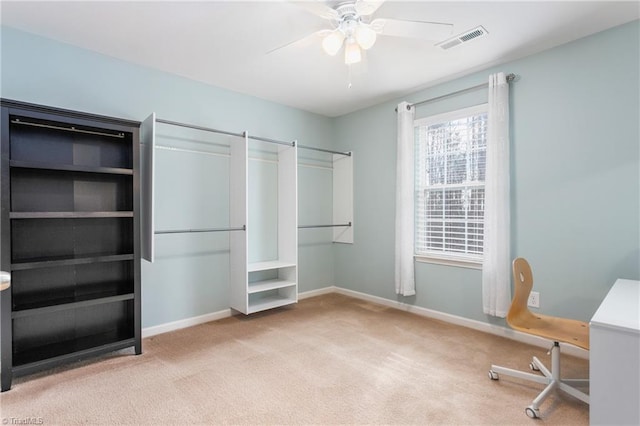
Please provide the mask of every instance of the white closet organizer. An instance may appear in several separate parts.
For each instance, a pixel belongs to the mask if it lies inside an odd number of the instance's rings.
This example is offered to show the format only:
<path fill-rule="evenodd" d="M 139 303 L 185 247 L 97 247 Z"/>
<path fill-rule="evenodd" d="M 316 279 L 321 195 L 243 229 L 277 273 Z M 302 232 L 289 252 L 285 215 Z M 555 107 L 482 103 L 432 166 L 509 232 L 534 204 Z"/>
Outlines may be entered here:
<path fill-rule="evenodd" d="M 234 133 L 225 131 L 160 119 L 156 117 L 155 113 L 153 113 L 142 122 L 140 128 L 140 134 L 143 163 L 141 169 L 142 227 L 141 258 L 153 263 L 155 258 L 155 235 L 162 234 L 198 233 L 246 231 L 245 223 L 239 226 L 208 228 L 155 230 L 155 205 L 154 198 L 156 131 L 156 123 L 161 123 L 169 125 L 232 136 L 235 140 L 245 141 L 245 133 Z"/>
<path fill-rule="evenodd" d="M 256 231 L 248 225 L 246 234 L 237 233 L 230 236 L 230 278 L 231 284 L 230 307 L 245 314 L 249 314 L 273 308 L 296 303 L 298 299 L 297 212 L 297 148 L 295 143 L 285 143 L 268 139 L 249 136 L 245 134 L 245 142 L 231 145 L 231 169 L 230 208 L 231 226 L 250 223 L 249 213 L 260 213 L 261 205 L 250 205 L 248 196 L 249 188 L 253 188 L 256 182 L 250 182 L 248 170 L 249 150 L 249 139 L 258 140 L 258 144 L 267 142 L 276 144 L 277 154 L 277 194 L 273 194 L 277 199 L 277 259 L 265 259 L 258 262 L 248 262 L 248 245 Z"/>
<path fill-rule="evenodd" d="M 142 259 L 154 262 L 154 237 L 158 234 L 229 232 L 230 262 L 230 307 L 246 315 L 273 308 L 296 303 L 298 299 L 298 228 L 334 227 L 333 242 L 353 243 L 353 157 L 351 152 L 340 152 L 306 146 L 298 146 L 296 142 L 286 142 L 250 135 L 246 132 L 236 133 L 160 119 L 153 112 L 141 125 L 141 136 L 144 162 L 141 181 L 142 191 Z M 160 123 L 231 136 L 229 143 L 230 153 L 229 226 L 217 228 L 154 230 L 154 179 L 156 123 Z M 333 154 L 333 224 L 298 226 L 297 167 L 297 147 Z M 258 261 L 250 260 L 251 244 L 256 244 L 265 230 L 257 226 L 251 226 L 250 214 L 262 214 L 264 206 L 259 205 L 250 194 L 260 191 L 259 182 L 253 182 L 249 170 L 249 154 L 250 142 L 252 149 L 269 147 L 277 169 L 277 193 L 266 195 L 277 199 L 277 218 L 273 224 L 278 230 L 267 230 L 267 234 L 277 236 L 277 254 Z"/>
<path fill-rule="evenodd" d="M 348 227 L 333 227 L 333 242 L 353 244 L 354 240 L 354 233 L 352 224 L 353 220 L 353 153 L 349 151 L 348 155 L 333 153 L 333 220 L 334 224 L 349 223 Z"/>
<path fill-rule="evenodd" d="M 332 241 L 335 243 L 345 243 L 352 244 L 354 240 L 353 221 L 353 152 L 343 152 L 312 147 L 302 145 L 298 145 L 298 149 L 306 149 L 328 153 L 332 154 L 332 183 L 333 187 L 332 194 L 332 223 L 328 224 L 310 225 L 306 224 L 298 226 L 299 229 L 314 228 L 333 228 L 333 236 Z"/>
<path fill-rule="evenodd" d="M 153 113 L 141 124 L 141 137 L 143 144 L 145 162 L 142 181 L 143 203 L 143 230 L 142 257 L 150 262 L 154 262 L 154 237 L 158 234 L 167 234 L 201 232 L 230 232 L 230 307 L 238 311 L 247 314 L 294 303 L 298 301 L 297 228 L 297 149 L 295 142 L 284 142 L 250 135 L 246 132 L 236 133 L 160 119 Z M 230 212 L 229 227 L 197 229 L 154 230 L 154 156 L 156 132 L 156 123 L 160 123 L 233 136 L 230 146 Z M 249 263 L 249 242 L 254 240 L 260 230 L 249 227 L 249 211 L 259 213 L 261 206 L 249 204 L 249 187 L 256 182 L 249 182 L 249 140 L 253 143 L 276 146 L 277 180 L 277 193 L 268 195 L 277 198 L 277 258 Z"/>

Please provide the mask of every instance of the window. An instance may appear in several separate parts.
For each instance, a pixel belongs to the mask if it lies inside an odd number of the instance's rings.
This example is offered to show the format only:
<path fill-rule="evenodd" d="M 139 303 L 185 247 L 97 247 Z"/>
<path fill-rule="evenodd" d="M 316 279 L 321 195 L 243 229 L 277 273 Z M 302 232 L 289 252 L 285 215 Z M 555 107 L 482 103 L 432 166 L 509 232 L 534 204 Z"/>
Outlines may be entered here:
<path fill-rule="evenodd" d="M 477 264 L 482 262 L 483 246 L 485 173 L 487 124 L 487 104 L 414 121 L 416 155 L 415 166 L 415 254 L 419 257 L 444 261 Z"/>

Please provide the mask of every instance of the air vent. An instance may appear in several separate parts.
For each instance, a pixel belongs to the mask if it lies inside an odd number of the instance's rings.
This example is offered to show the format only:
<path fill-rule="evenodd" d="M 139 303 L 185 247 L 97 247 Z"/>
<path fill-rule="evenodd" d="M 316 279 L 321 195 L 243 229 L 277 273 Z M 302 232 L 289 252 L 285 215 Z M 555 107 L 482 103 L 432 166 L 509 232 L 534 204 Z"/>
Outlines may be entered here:
<path fill-rule="evenodd" d="M 470 30 L 446 40 L 441 42 L 435 45 L 444 50 L 452 48 L 461 44 L 480 37 L 484 36 L 488 34 L 487 30 L 481 26 Z"/>

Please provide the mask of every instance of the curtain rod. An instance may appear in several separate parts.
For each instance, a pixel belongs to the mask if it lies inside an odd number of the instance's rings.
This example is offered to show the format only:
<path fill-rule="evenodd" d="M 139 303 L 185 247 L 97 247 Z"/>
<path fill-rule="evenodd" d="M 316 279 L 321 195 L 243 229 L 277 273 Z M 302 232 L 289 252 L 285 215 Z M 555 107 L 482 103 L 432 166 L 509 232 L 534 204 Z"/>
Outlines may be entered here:
<path fill-rule="evenodd" d="M 488 83 L 484 83 L 478 85 L 456 91 L 447 94 L 410 104 L 407 105 L 407 109 L 420 105 L 444 99 L 479 89 L 488 87 Z M 517 75 L 511 73 L 506 76 L 507 83 L 514 81 Z M 397 113 L 397 106 L 395 110 Z"/>

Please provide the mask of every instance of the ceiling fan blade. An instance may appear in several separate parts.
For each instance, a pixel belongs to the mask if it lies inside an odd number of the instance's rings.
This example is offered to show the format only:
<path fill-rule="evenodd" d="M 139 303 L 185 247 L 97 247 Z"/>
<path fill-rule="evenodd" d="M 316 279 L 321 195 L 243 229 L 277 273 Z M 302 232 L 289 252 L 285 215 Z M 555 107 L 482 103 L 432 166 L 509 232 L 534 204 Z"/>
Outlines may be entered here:
<path fill-rule="evenodd" d="M 310 34 L 302 38 L 289 42 L 285 44 L 272 49 L 266 52 L 265 54 L 270 54 L 283 49 L 294 47 L 299 48 L 303 48 L 308 46 L 321 39 L 326 36 L 332 32 L 332 30 L 325 29 Z"/>
<path fill-rule="evenodd" d="M 305 10 L 315 15 L 328 20 L 339 19 L 339 15 L 337 11 L 333 9 L 320 0 L 308 0 L 306 1 L 293 1 L 292 3 Z"/>
<path fill-rule="evenodd" d="M 361 16 L 367 16 L 375 13 L 378 8 L 383 4 L 385 0 L 357 0 L 355 4 L 355 8 L 357 13 Z"/>
<path fill-rule="evenodd" d="M 401 37 L 405 37 L 436 41 L 441 41 L 452 34 L 453 24 L 431 22 L 390 19 L 376 19 L 371 22 L 371 27 L 377 32 L 383 35 Z"/>

